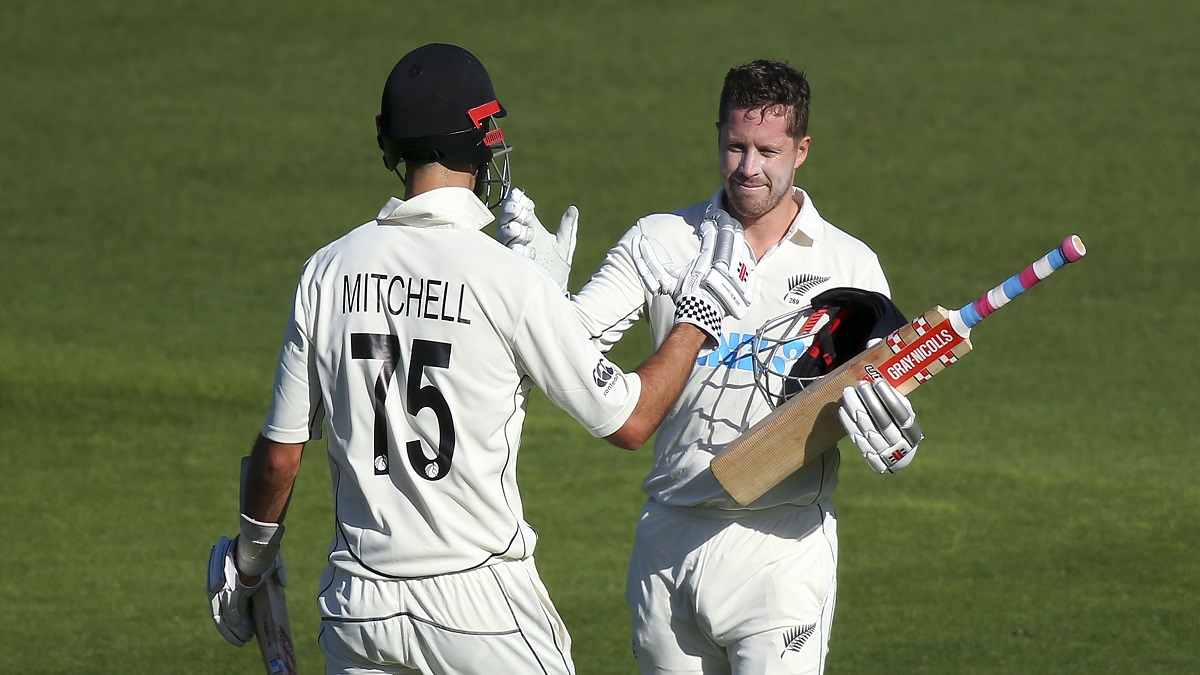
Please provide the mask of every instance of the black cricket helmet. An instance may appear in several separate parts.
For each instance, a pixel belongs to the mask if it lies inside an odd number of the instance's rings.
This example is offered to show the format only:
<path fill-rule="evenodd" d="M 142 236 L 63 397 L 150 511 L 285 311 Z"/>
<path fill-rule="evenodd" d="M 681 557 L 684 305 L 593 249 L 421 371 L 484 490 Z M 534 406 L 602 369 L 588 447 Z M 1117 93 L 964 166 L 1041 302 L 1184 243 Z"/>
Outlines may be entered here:
<path fill-rule="evenodd" d="M 495 119 L 506 116 L 506 110 L 499 103 L 487 71 L 475 56 L 458 45 L 431 43 L 413 50 L 400 59 L 387 78 L 382 97 L 380 112 L 376 119 L 378 141 L 386 168 L 405 178 L 397 169 L 400 163 L 435 161 L 447 157 L 479 167 L 475 192 L 492 209 L 507 196 L 511 183 L 507 154 L 511 151 Z"/>
<path fill-rule="evenodd" d="M 908 322 L 897 306 L 882 293 L 847 287 L 838 287 L 820 293 L 811 300 L 810 305 L 769 320 L 756 333 L 753 343 L 753 367 L 756 386 L 772 406 L 778 406 L 816 380 L 828 374 L 862 352 L 876 339 L 883 339 Z"/>

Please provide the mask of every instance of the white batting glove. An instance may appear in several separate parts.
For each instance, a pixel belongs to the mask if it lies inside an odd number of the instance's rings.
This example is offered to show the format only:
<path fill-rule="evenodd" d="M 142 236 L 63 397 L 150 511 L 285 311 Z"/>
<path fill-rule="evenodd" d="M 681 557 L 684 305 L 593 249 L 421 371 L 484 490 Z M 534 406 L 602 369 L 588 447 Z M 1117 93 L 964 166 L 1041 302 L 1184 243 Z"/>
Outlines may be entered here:
<path fill-rule="evenodd" d="M 916 421 L 914 412 L 908 399 L 885 380 L 878 380 L 872 383 L 860 382 L 854 387 L 846 387 L 843 391 L 842 404 L 838 411 L 839 418 L 847 433 L 871 467 L 878 473 L 896 473 L 911 463 L 923 435 Z"/>
<path fill-rule="evenodd" d="M 254 638 L 254 628 L 249 606 L 250 597 L 271 574 L 275 575 L 281 586 L 286 586 L 286 575 L 281 554 L 277 555 L 273 565 L 261 576 L 256 584 L 248 587 L 240 580 L 236 563 L 236 542 L 223 535 L 210 551 L 207 579 L 207 590 L 211 606 L 213 622 L 222 636 L 233 645 L 241 647 Z"/>
<path fill-rule="evenodd" d="M 577 238 L 578 210 L 575 206 L 569 206 L 563 214 L 556 234 L 549 233 L 536 217 L 534 201 L 518 188 L 513 188 L 501 204 L 498 216 L 497 240 L 517 254 L 533 260 L 543 267 L 560 286 L 564 293 L 568 293 L 568 280 Z"/>
<path fill-rule="evenodd" d="M 663 253 L 657 243 L 639 233 L 631 243 L 635 265 L 650 293 L 670 296 L 676 304 L 675 323 L 684 322 L 693 324 L 705 331 L 715 343 L 719 343 L 721 322 L 727 314 L 742 319 L 750 306 L 757 284 L 755 257 L 739 223 L 722 210 L 713 208 L 700 225 L 700 247 L 696 258 L 680 271 L 670 268 L 662 260 Z"/>

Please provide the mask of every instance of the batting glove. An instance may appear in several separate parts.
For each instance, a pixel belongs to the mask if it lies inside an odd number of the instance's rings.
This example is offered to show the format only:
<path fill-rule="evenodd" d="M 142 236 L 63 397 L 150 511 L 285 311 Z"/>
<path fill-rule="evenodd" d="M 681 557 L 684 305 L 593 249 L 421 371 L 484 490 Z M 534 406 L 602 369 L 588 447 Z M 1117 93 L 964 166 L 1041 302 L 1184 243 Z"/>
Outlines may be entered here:
<path fill-rule="evenodd" d="M 207 579 L 207 590 L 212 611 L 212 618 L 217 629 L 226 640 L 235 646 L 242 647 L 254 637 L 254 629 L 249 604 L 250 598 L 271 574 L 275 575 L 281 586 L 286 586 L 286 575 L 283 565 L 282 555 L 278 554 L 270 569 L 265 572 L 254 585 L 246 585 L 241 581 L 236 563 L 236 542 L 223 535 L 210 551 Z"/>
<path fill-rule="evenodd" d="M 714 343 L 719 343 L 721 323 L 725 316 L 744 317 L 753 299 L 757 283 L 755 256 L 747 242 L 740 224 L 721 209 L 711 208 L 699 227 L 700 247 L 696 258 L 677 275 L 664 264 L 657 243 L 641 234 L 636 235 L 632 243 L 634 263 L 650 293 L 670 296 L 676 304 L 675 321 L 693 324 L 705 331 Z"/>
<path fill-rule="evenodd" d="M 916 422 L 914 412 L 908 399 L 884 379 L 873 382 L 860 382 L 854 387 L 846 387 L 843 391 L 842 404 L 838 411 L 839 418 L 846 431 L 872 469 L 879 473 L 896 473 L 910 464 L 924 435 Z"/>
<path fill-rule="evenodd" d="M 578 210 L 575 206 L 569 206 L 563 214 L 556 234 L 549 233 L 540 222 L 535 213 L 535 202 L 518 188 L 513 188 L 501 204 L 498 219 L 497 240 L 515 253 L 534 261 L 547 271 L 563 290 L 565 295 L 568 291 L 568 279 L 577 238 Z"/>

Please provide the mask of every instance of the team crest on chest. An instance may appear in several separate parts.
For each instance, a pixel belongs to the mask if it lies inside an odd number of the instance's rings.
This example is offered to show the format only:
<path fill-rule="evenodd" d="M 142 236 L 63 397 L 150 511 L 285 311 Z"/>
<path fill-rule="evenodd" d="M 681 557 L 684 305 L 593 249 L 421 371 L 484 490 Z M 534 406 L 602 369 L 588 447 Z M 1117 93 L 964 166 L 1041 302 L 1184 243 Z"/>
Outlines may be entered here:
<path fill-rule="evenodd" d="M 805 304 L 804 299 L 812 290 L 829 281 L 832 277 L 808 274 L 793 275 L 788 280 L 789 290 L 785 293 L 784 301 L 792 305 L 800 305 Z"/>

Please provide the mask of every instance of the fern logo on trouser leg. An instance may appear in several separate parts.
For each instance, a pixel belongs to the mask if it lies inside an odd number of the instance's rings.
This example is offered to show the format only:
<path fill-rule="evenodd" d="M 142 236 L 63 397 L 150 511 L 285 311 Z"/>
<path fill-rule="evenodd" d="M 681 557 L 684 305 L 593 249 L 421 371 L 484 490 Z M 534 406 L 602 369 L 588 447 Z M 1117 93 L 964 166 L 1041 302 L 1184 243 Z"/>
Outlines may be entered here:
<path fill-rule="evenodd" d="M 800 626 L 787 630 L 784 635 L 784 648 L 780 655 L 781 659 L 788 651 L 796 652 L 800 652 L 803 647 L 809 639 L 815 633 L 816 623 Z"/>

